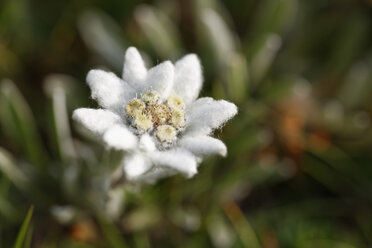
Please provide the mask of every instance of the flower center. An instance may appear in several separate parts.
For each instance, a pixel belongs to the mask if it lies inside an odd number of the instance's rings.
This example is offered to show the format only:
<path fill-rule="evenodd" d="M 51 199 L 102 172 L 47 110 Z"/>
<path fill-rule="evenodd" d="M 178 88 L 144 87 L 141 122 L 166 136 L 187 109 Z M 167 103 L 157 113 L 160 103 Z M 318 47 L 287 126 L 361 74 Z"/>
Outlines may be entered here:
<path fill-rule="evenodd" d="M 141 95 L 140 99 L 136 98 L 131 100 L 125 107 L 126 112 L 130 123 L 136 129 L 138 133 L 148 132 L 155 137 L 162 143 L 170 143 L 174 142 L 178 134 L 185 125 L 185 121 L 184 104 L 178 96 L 174 95 L 170 96 L 165 103 L 161 103 L 159 94 L 153 91 L 149 91 Z"/>
<path fill-rule="evenodd" d="M 151 104 L 147 106 L 146 106 L 144 110 L 145 115 L 147 115 L 152 121 L 155 127 L 160 126 L 158 125 L 163 125 L 167 124 L 172 115 L 170 109 L 166 105 L 162 104 Z"/>

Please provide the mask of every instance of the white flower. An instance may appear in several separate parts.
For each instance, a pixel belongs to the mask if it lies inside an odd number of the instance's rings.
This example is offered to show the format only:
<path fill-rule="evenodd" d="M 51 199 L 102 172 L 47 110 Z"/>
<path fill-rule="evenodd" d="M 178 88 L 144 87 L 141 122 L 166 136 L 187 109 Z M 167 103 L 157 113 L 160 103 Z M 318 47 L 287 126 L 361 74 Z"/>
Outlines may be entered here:
<path fill-rule="evenodd" d="M 123 166 L 126 178 L 133 181 L 154 182 L 158 179 L 179 172 L 190 178 L 197 173 L 197 165 L 203 156 L 214 154 L 227 155 L 226 147 L 223 142 L 209 136 L 213 130 L 220 127 L 237 113 L 237 107 L 232 103 L 222 100 L 217 101 L 207 97 L 197 99 L 202 83 L 202 72 L 200 62 L 196 55 L 192 54 L 187 55 L 173 65 L 169 60 L 147 70 L 137 48 L 131 47 L 126 52 L 122 80 L 112 73 L 99 70 L 91 70 L 86 77 L 93 97 L 103 109 L 95 109 L 81 108 L 74 111 L 73 119 L 101 138 L 108 147 L 126 151 Z"/>

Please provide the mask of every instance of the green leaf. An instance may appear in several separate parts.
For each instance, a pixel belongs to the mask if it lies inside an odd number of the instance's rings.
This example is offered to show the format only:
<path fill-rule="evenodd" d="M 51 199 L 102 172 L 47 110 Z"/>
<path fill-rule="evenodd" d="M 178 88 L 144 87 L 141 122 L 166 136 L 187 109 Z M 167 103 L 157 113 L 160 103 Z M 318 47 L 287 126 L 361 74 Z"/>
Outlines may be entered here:
<path fill-rule="evenodd" d="M 238 205 L 233 202 L 226 204 L 223 208 L 227 216 L 230 220 L 234 227 L 241 241 L 244 245 L 245 247 L 256 248 L 260 248 L 261 246 L 255 231 L 248 220 L 244 215 L 240 208 L 239 209 Z"/>
<path fill-rule="evenodd" d="M 201 12 L 201 18 L 200 16 L 202 26 L 200 35 L 204 38 L 206 44 L 205 46 L 215 57 L 217 67 L 224 67 L 229 64 L 230 60 L 234 55 L 234 51 L 236 50 L 236 46 L 234 34 L 233 34 L 225 21 L 221 16 L 221 15 L 214 10 L 210 9 L 206 9 Z"/>
<path fill-rule="evenodd" d="M 206 227 L 211 240 L 215 247 L 232 247 L 237 238 L 237 234 L 236 234 L 231 226 L 227 221 L 223 213 L 220 208 L 215 208 L 210 210 L 210 211 L 206 217 Z"/>
<path fill-rule="evenodd" d="M 7 151 L 0 147 L 0 171 L 10 179 L 16 187 L 22 190 L 29 190 L 30 186 L 28 180 L 26 176 L 18 167 L 15 163 L 13 158 L 11 156 Z"/>
<path fill-rule="evenodd" d="M 44 84 L 45 90 L 47 94 L 48 94 L 52 101 L 53 122 L 59 155 L 62 161 L 67 163 L 73 161 L 76 157 L 74 145 L 72 138 L 71 133 L 68 114 L 66 104 L 66 93 L 65 86 L 69 83 L 67 78 L 65 76 L 53 74 L 47 77 Z"/>
<path fill-rule="evenodd" d="M 4 132 L 17 142 L 21 147 L 28 158 L 33 165 L 39 168 L 43 168 L 46 164 L 47 156 L 44 151 L 42 144 L 31 109 L 13 82 L 9 80 L 5 79 L 0 84 L 0 107 L 2 108 L 0 121 L 2 121 Z"/>
<path fill-rule="evenodd" d="M 359 53 L 363 51 L 363 47 L 367 38 L 369 34 L 370 29 L 370 25 L 365 22 L 365 17 L 362 15 L 356 15 L 348 18 L 347 24 L 341 26 L 342 33 L 341 31 L 335 38 L 334 36 L 335 43 L 330 43 L 334 46 L 331 46 L 331 52 L 328 58 L 328 62 L 325 66 L 325 69 L 340 73 L 346 70 L 356 58 Z"/>
<path fill-rule="evenodd" d="M 33 213 L 34 208 L 32 205 L 29 209 L 25 219 L 17 236 L 16 242 L 14 246 L 14 248 L 22 248 L 25 240 L 28 229 Z"/>
<path fill-rule="evenodd" d="M 337 240 L 318 239 L 314 239 L 312 240 L 307 240 L 301 244 L 303 248 L 320 247 L 339 248 L 355 248 L 358 246 L 353 246 L 355 245 L 351 244 Z"/>
<path fill-rule="evenodd" d="M 245 100 L 247 96 L 248 80 L 248 68 L 246 60 L 241 54 L 235 53 L 231 59 L 228 68 L 227 79 L 225 84 L 228 89 L 228 93 L 232 100 L 236 103 L 241 103 Z"/>
<path fill-rule="evenodd" d="M 251 76 L 253 84 L 253 86 L 257 86 L 267 74 L 282 44 L 282 38 L 278 35 L 273 33 L 269 33 L 258 40 L 256 42 L 253 49 L 254 53 L 250 61 Z"/>
<path fill-rule="evenodd" d="M 13 221 L 17 220 L 17 213 L 18 215 L 17 209 L 16 209 L 10 204 L 8 199 L 0 195 L 0 215 L 1 215 L 7 218 L 8 220 Z M 1 218 L 0 221 L 1 223 Z"/>
<path fill-rule="evenodd" d="M 350 70 L 345 80 L 344 84 L 340 87 L 338 97 L 345 106 L 350 109 L 355 109 L 359 107 L 361 103 L 363 103 L 370 98 L 371 90 L 371 81 L 372 75 L 371 77 L 370 66 L 366 63 L 360 62 L 353 65 Z"/>
<path fill-rule="evenodd" d="M 160 211 L 156 207 L 152 206 L 145 206 L 147 207 L 139 208 L 127 214 L 124 220 L 124 225 L 128 230 L 135 231 L 143 231 L 150 228 L 154 226 L 158 223 L 161 218 Z"/>
<path fill-rule="evenodd" d="M 78 27 L 84 41 L 91 50 L 102 58 L 113 67 L 116 71 L 121 72 L 123 63 L 123 53 L 125 49 L 125 40 L 121 37 L 123 36 L 122 29 L 112 18 L 103 12 L 98 10 L 91 9 L 84 12 L 79 16 L 78 23 Z"/>
<path fill-rule="evenodd" d="M 107 242 L 112 246 L 109 247 L 118 248 L 123 248 L 127 247 L 126 243 L 122 236 L 122 235 L 113 223 L 109 221 L 104 217 L 102 216 L 98 216 L 98 221 L 105 237 L 106 237 Z"/>
<path fill-rule="evenodd" d="M 298 5 L 297 0 L 267 0 L 265 1 L 260 1 L 260 7 L 256 13 L 256 17 L 254 21 L 253 29 L 251 37 L 259 37 L 268 33 L 273 33 L 273 32 L 281 34 L 287 30 L 289 26 L 293 24 L 297 13 Z"/>
<path fill-rule="evenodd" d="M 164 58 L 168 58 L 172 56 L 176 55 L 181 52 L 181 42 L 179 39 L 180 35 L 177 29 L 174 25 L 172 21 L 168 18 L 162 10 L 152 7 L 148 5 L 142 5 L 135 10 L 135 17 L 144 34 L 156 52 L 158 54 Z"/>

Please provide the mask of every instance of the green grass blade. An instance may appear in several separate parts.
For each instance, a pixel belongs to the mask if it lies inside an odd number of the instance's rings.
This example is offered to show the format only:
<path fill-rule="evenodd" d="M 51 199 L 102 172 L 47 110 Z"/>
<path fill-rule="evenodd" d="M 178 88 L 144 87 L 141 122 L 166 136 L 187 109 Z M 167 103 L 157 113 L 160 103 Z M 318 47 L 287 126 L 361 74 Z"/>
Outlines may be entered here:
<path fill-rule="evenodd" d="M 282 38 L 278 35 L 274 33 L 269 33 L 261 38 L 255 45 L 256 45 L 255 49 L 255 53 L 251 59 L 250 64 L 251 70 L 251 74 L 254 86 L 256 87 L 267 74 L 276 57 L 277 54 L 282 45 Z"/>
<path fill-rule="evenodd" d="M 1 106 L 2 110 L 0 113 L 2 114 L 1 119 L 4 131 L 10 138 L 15 140 L 21 147 L 32 164 L 39 168 L 45 167 L 47 157 L 44 151 L 42 144 L 31 109 L 13 82 L 9 80 L 3 80 L 0 84 Z"/>
<path fill-rule="evenodd" d="M 150 44 L 157 53 L 161 56 L 165 58 L 169 58 L 173 55 L 181 52 L 181 42 L 179 39 L 180 35 L 177 29 L 172 22 L 164 12 L 160 9 L 147 5 L 142 5 L 135 10 L 135 17 L 143 33 L 147 38 Z"/>
<path fill-rule="evenodd" d="M 17 213 L 17 209 L 12 206 L 12 205 L 7 199 L 0 195 L 0 224 L 2 220 L 2 217 L 6 218 L 11 221 L 14 221 L 18 219 Z M 1 234 L 0 236 L 1 238 Z"/>
<path fill-rule="evenodd" d="M 257 11 L 254 20 L 255 24 L 252 31 L 251 37 L 258 37 L 265 34 L 270 33 L 275 33 L 282 34 L 286 32 L 295 21 L 298 10 L 298 0 L 269 0 L 267 1 L 259 1 L 260 6 Z"/>
<path fill-rule="evenodd" d="M 8 177 L 11 182 L 18 188 L 22 190 L 26 190 L 30 189 L 29 186 L 30 186 L 27 178 L 25 174 L 18 168 L 10 154 L 4 149 L 0 147 L 0 170 L 4 175 Z"/>
<path fill-rule="evenodd" d="M 109 221 L 106 220 L 105 217 L 101 216 L 98 216 L 98 220 L 99 224 L 102 229 L 104 235 L 108 243 L 114 248 L 123 248 L 127 247 L 126 243 L 124 239 L 114 224 Z"/>
<path fill-rule="evenodd" d="M 122 71 L 123 57 L 123 52 L 125 49 L 125 41 L 123 38 L 122 29 L 110 16 L 99 10 L 91 9 L 84 12 L 79 16 L 78 23 L 78 27 L 81 35 L 88 48 L 90 48 L 92 52 L 98 55 L 102 58 L 114 68 L 118 71 Z"/>
<path fill-rule="evenodd" d="M 34 208 L 32 205 L 29 209 L 25 219 L 18 234 L 14 248 L 22 248 L 23 244 L 25 240 L 28 229 L 33 213 Z"/>
<path fill-rule="evenodd" d="M 242 103 L 246 100 L 247 96 L 248 80 L 248 67 L 246 59 L 238 53 L 234 53 L 230 61 L 228 68 L 227 79 L 225 85 L 228 89 L 229 97 L 236 103 Z"/>
<path fill-rule="evenodd" d="M 233 225 L 242 243 L 245 247 L 256 248 L 260 248 L 261 246 L 253 228 L 239 208 L 235 203 L 232 202 L 223 207 L 223 208 L 228 218 L 229 218 Z"/>
<path fill-rule="evenodd" d="M 67 163 L 73 161 L 76 156 L 70 128 L 69 121 L 68 113 L 66 103 L 66 92 L 65 85 L 69 83 L 67 78 L 63 75 L 54 74 L 47 77 L 44 84 L 46 93 L 48 94 L 52 101 L 53 122 L 58 150 L 59 155 L 62 161 Z"/>
<path fill-rule="evenodd" d="M 225 21 L 219 13 L 212 9 L 206 9 L 202 11 L 200 18 L 201 20 L 201 28 L 202 36 L 205 41 L 207 47 L 209 47 L 211 53 L 214 54 L 217 67 L 226 66 L 230 63 L 229 59 L 233 56 L 236 49 L 236 43 L 234 39 L 234 35 Z"/>

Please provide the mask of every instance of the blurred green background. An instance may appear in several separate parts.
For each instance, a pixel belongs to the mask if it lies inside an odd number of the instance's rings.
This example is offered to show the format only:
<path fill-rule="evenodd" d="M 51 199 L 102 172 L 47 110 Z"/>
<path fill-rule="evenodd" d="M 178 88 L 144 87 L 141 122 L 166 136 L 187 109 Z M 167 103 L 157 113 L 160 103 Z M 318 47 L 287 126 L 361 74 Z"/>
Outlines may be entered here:
<path fill-rule="evenodd" d="M 1 0 L 0 5 L 0 144 L 0 247 L 220 247 L 276 248 L 281 247 L 372 247 L 372 133 L 371 122 L 372 98 L 372 1 L 368 0 L 187 0 L 129 1 L 115 0 L 104 1 L 70 0 Z M 71 119 L 72 110 L 79 107 L 96 107 L 96 103 L 89 98 L 89 89 L 85 82 L 86 73 L 93 68 L 104 68 L 121 75 L 124 51 L 128 46 L 136 46 L 143 54 L 149 67 L 167 59 L 175 61 L 187 53 L 197 53 L 203 65 L 205 81 L 201 95 L 232 101 L 239 106 L 239 114 L 221 130 L 215 131 L 215 136 L 223 140 L 228 146 L 228 158 L 210 157 L 201 164 L 198 175 L 189 180 L 179 176 L 166 179 L 154 185 L 128 185 L 109 190 L 106 178 L 117 168 L 122 154 L 104 149 L 95 139 L 77 129 Z"/>

